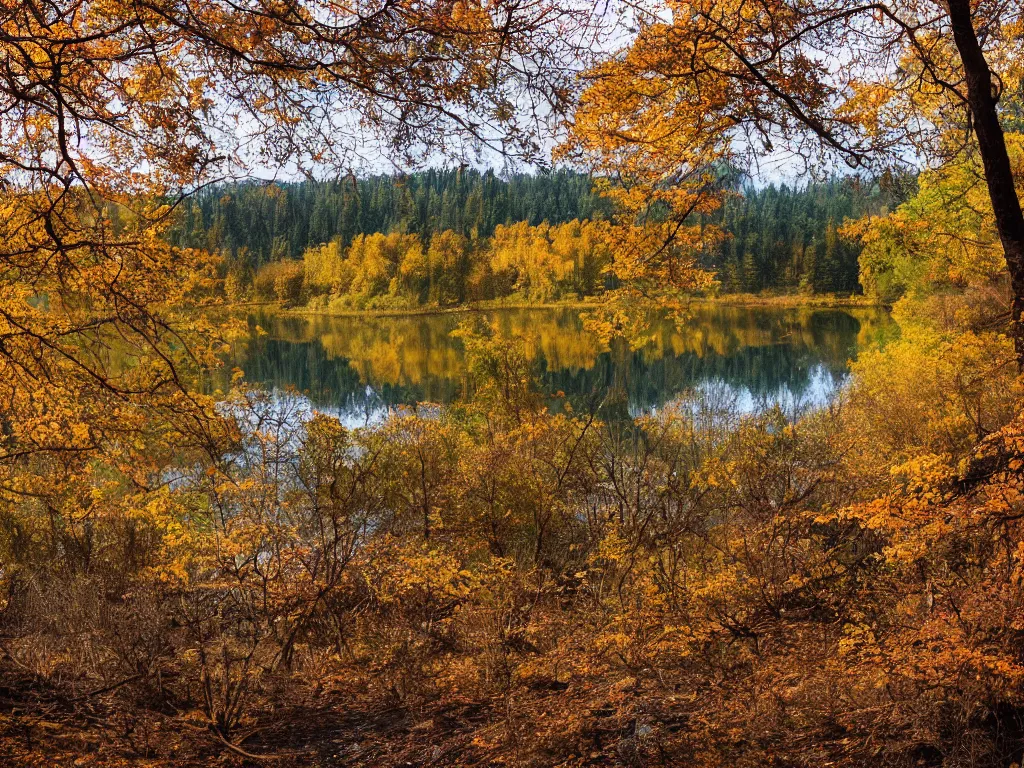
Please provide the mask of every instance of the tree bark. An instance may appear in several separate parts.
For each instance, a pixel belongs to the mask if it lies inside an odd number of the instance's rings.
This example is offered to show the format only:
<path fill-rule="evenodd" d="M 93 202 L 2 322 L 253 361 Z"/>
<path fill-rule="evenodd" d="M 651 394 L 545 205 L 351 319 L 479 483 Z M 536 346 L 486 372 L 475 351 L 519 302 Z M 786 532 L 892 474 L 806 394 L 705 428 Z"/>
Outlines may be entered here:
<path fill-rule="evenodd" d="M 1015 188 L 1011 165 L 997 111 L 998 95 L 994 89 L 992 75 L 974 27 L 971 10 L 971 0 L 946 0 L 955 43 L 962 61 L 967 88 L 967 97 L 1000 239 L 1009 273 L 1013 296 L 1011 308 L 1011 323 L 1018 368 L 1024 372 L 1024 262 L 1024 214 Z"/>

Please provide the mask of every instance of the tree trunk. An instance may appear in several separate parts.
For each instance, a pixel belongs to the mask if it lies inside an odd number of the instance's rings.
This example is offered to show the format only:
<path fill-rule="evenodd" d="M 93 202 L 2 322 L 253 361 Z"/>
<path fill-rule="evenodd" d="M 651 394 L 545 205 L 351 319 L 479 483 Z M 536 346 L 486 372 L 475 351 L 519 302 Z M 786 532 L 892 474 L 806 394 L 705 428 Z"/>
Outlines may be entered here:
<path fill-rule="evenodd" d="M 992 75 L 974 27 L 971 11 L 971 0 L 947 0 L 954 41 L 962 60 L 967 88 L 967 96 L 997 227 L 1009 273 L 1013 295 L 1011 310 L 1011 322 L 1018 368 L 1024 371 L 1024 262 L 1024 215 L 1015 188 L 1011 165 L 997 111 L 998 96 L 994 91 Z"/>

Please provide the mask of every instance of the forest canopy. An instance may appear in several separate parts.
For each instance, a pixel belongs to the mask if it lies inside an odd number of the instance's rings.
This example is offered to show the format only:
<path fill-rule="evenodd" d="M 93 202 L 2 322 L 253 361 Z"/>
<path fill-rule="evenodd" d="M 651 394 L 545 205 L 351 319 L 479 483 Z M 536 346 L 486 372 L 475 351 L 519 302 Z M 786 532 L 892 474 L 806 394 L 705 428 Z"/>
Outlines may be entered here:
<path fill-rule="evenodd" d="M 342 180 L 334 183 L 250 184 L 214 188 L 198 195 L 187 205 L 169 235 L 172 243 L 223 255 L 223 275 L 231 274 L 233 285 L 251 285 L 258 270 L 270 262 L 302 259 L 322 245 L 337 249 L 339 261 L 359 235 L 414 234 L 426 248 L 436 232 L 451 231 L 469 240 L 470 260 L 481 269 L 490 259 L 496 227 L 526 224 L 532 227 L 606 221 L 611 217 L 611 202 L 600 195 L 589 175 L 564 171 L 542 175 L 516 175 L 504 180 L 492 172 L 432 170 L 399 178 L 385 176 Z M 859 241 L 842 235 L 844 222 L 890 211 L 903 201 L 914 184 L 911 176 L 879 182 L 850 179 L 793 186 L 769 184 L 763 187 L 730 183 L 723 207 L 701 218 L 706 225 L 721 228 L 728 235 L 701 257 L 701 266 L 714 273 L 725 292 L 796 291 L 848 294 L 860 292 L 858 272 Z M 452 275 L 460 298 L 492 299 L 505 292 L 499 287 L 481 291 L 468 284 L 468 272 Z M 578 296 L 595 294 L 605 284 L 603 278 L 565 292 Z M 316 277 L 307 280 L 307 297 L 320 292 Z M 438 303 L 416 290 L 417 303 Z M 601 262 L 600 253 L 588 255 L 596 264 Z M 507 288 L 510 294 L 516 282 L 514 275 Z"/>

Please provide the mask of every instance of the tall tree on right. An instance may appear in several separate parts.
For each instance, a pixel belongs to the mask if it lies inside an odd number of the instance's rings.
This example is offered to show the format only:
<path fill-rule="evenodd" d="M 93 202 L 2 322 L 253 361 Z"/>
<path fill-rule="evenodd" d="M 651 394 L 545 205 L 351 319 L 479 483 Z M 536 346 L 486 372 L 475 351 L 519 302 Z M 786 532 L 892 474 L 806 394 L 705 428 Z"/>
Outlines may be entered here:
<path fill-rule="evenodd" d="M 719 161 L 770 155 L 783 147 L 810 169 L 816 160 L 842 161 L 854 168 L 911 163 L 918 157 L 934 163 L 970 154 L 980 158 L 1013 293 L 1011 320 L 1018 364 L 1024 368 L 1024 221 L 1004 132 L 1006 94 L 1020 90 L 1024 55 L 1024 6 L 1015 0 L 881 0 L 873 3 L 844 0 L 657 0 L 633 5 L 640 29 L 629 47 L 590 73 L 591 81 L 576 114 L 568 146 L 603 172 L 619 169 L 626 186 L 647 189 L 651 199 L 664 198 L 664 190 L 680 182 L 707 195 L 708 169 Z"/>

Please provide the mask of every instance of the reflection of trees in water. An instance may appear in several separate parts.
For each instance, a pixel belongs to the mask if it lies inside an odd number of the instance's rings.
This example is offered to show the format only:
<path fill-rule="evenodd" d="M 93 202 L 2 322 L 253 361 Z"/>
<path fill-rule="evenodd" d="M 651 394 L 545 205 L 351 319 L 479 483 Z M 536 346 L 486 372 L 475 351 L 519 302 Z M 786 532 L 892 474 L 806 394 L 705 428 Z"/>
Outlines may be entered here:
<path fill-rule="evenodd" d="M 610 354 L 602 355 L 593 369 L 576 371 L 546 371 L 541 378 L 549 391 L 562 391 L 569 395 L 575 407 L 587 409 L 593 398 L 613 389 L 625 393 L 625 403 L 633 413 L 661 406 L 681 392 L 711 381 L 721 382 L 733 388 L 748 390 L 755 399 L 770 399 L 785 391 L 798 398 L 809 394 L 813 375 L 823 367 L 836 382 L 848 371 L 845 361 L 837 366 L 811 348 L 779 344 L 765 347 L 745 347 L 727 355 L 709 352 L 703 356 L 690 352 L 674 357 L 664 357 L 647 362 L 641 352 L 634 353 L 627 361 L 617 360 Z"/>
<path fill-rule="evenodd" d="M 823 367 L 835 378 L 842 377 L 858 345 L 878 336 L 890 322 L 883 313 L 803 310 L 773 311 L 737 307 L 699 306 L 684 327 L 663 323 L 650 344 L 635 352 L 622 342 L 604 347 L 585 331 L 574 310 L 508 310 L 492 314 L 503 333 L 524 340 L 529 357 L 536 362 L 542 383 L 549 392 L 563 391 L 582 405 L 589 394 L 598 397 L 612 389 L 621 391 L 630 409 L 640 410 L 663 404 L 681 391 L 714 379 L 751 392 L 754 397 L 772 397 L 783 390 L 800 397 L 811 384 L 813 373 Z M 229 364 L 244 368 L 248 381 L 270 387 L 292 387 L 308 393 L 316 404 L 358 411 L 366 407 L 426 401 L 449 402 L 460 394 L 467 371 L 461 342 L 449 335 L 461 318 L 450 315 L 391 318 L 311 318 L 277 315 L 259 318 L 268 335 L 253 335 L 236 349 Z"/>
<path fill-rule="evenodd" d="M 432 376 L 416 384 L 366 381 L 359 370 L 346 358 L 330 355 L 318 341 L 291 341 L 269 337 L 253 338 L 229 360 L 229 366 L 237 366 L 245 371 L 247 381 L 271 389 L 293 388 L 308 395 L 315 404 L 357 411 L 381 405 L 392 405 L 427 401 L 448 402 L 458 396 L 462 382 L 446 377 Z M 215 384 L 224 387 L 227 375 Z"/>

